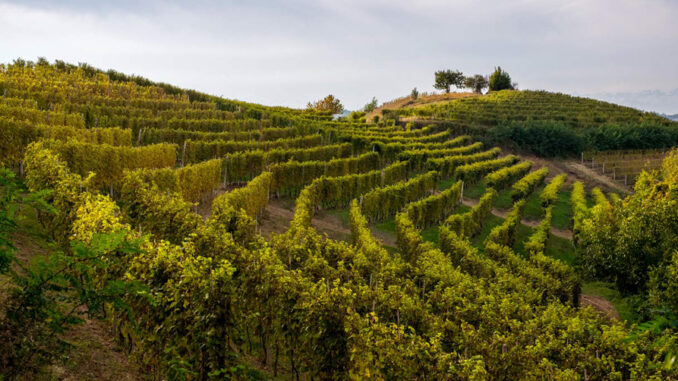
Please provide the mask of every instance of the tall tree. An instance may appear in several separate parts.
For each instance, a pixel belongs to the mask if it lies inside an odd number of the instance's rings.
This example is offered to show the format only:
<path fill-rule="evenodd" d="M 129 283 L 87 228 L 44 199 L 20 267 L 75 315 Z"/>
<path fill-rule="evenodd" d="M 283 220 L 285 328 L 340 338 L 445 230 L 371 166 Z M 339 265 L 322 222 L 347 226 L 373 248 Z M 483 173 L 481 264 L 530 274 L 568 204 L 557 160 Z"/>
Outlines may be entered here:
<path fill-rule="evenodd" d="M 336 98 L 331 94 L 326 97 L 313 103 L 309 102 L 307 105 L 307 109 L 314 109 L 320 111 L 330 111 L 334 114 L 341 113 L 344 109 L 344 108 L 339 99 Z"/>
<path fill-rule="evenodd" d="M 494 72 L 490 75 L 489 80 L 489 91 L 496 91 L 508 89 L 513 89 L 510 75 L 505 71 L 502 70 L 501 67 L 497 67 Z"/>
<path fill-rule="evenodd" d="M 465 79 L 463 73 L 459 71 L 442 70 L 435 72 L 435 81 L 434 88 L 445 91 L 446 93 L 450 93 L 450 87 L 454 86 L 458 88 L 463 88 Z"/>
<path fill-rule="evenodd" d="M 487 77 L 479 74 L 466 78 L 464 83 L 467 88 L 471 88 L 475 93 L 482 93 L 482 90 L 488 87 L 488 81 Z"/>

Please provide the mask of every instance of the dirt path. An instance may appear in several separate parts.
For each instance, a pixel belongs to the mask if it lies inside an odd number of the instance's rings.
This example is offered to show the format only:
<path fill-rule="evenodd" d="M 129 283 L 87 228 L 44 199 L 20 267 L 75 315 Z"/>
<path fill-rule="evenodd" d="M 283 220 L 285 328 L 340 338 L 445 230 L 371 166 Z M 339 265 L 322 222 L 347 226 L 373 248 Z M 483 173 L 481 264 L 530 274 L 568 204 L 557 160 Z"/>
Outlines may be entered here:
<path fill-rule="evenodd" d="M 621 317 L 614 305 L 604 298 L 596 295 L 588 294 L 580 294 L 580 305 L 583 307 L 589 306 L 599 312 L 610 320 L 620 321 Z"/>
<path fill-rule="evenodd" d="M 261 219 L 260 224 L 260 234 L 268 239 L 272 233 L 280 234 L 285 232 L 289 228 L 289 224 L 293 217 L 294 213 L 290 206 L 286 206 L 283 202 L 276 200 L 271 200 L 265 211 L 264 215 Z M 325 233 L 330 238 L 336 240 L 351 241 L 351 230 L 337 217 L 320 211 L 314 217 L 312 221 L 312 226 L 321 233 Z M 396 246 L 395 238 L 393 235 L 383 232 L 372 229 L 372 235 L 384 245 L 389 246 Z"/>
<path fill-rule="evenodd" d="M 63 335 L 63 340 L 72 345 L 71 349 L 63 355 L 64 360 L 48 366 L 43 370 L 47 379 L 70 380 L 109 380 L 122 381 L 143 379 L 142 374 L 136 364 L 130 362 L 123 350 L 114 340 L 109 326 L 106 322 L 81 316 L 85 321 L 81 324 L 69 327 Z M 48 254 L 47 244 L 42 242 L 42 238 L 32 236 L 28 234 L 16 234 L 12 241 L 18 249 L 17 258 L 25 264 L 35 256 Z"/>
<path fill-rule="evenodd" d="M 570 240 L 572 239 L 572 231 L 568 230 L 558 229 L 554 227 L 551 227 L 551 233 L 555 236 Z M 502 210 L 493 208 L 491 212 L 493 215 L 504 219 L 508 216 L 509 211 Z M 536 221 L 527 219 L 520 220 L 522 224 L 530 227 L 535 228 L 539 225 L 540 221 Z M 478 202 L 477 200 L 465 198 L 462 200 L 462 204 L 466 206 L 471 207 L 475 206 Z"/>
<path fill-rule="evenodd" d="M 590 183 L 592 180 L 603 185 L 608 188 L 622 193 L 623 194 L 627 194 L 631 193 L 631 188 L 622 185 L 607 176 L 599 174 L 598 172 L 580 163 L 576 162 L 567 162 L 565 164 L 569 171 L 579 175 L 585 179 Z"/>

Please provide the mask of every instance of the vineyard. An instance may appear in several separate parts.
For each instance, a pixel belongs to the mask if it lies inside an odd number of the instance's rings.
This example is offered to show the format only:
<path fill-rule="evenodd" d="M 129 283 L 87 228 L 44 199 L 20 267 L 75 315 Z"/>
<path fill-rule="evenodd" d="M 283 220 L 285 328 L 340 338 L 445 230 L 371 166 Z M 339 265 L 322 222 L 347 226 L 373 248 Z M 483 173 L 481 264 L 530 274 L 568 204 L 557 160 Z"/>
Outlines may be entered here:
<path fill-rule="evenodd" d="M 442 119 L 469 124 L 496 125 L 506 122 L 547 121 L 558 121 L 576 129 L 587 128 L 608 123 L 650 122 L 667 125 L 670 121 L 655 114 L 600 101 L 561 94 L 541 91 L 500 91 L 484 97 L 471 97 L 461 98 L 448 102 L 402 108 L 397 112 L 402 116 L 415 116 L 422 118 Z"/>
<path fill-rule="evenodd" d="M 670 151 L 665 149 L 656 149 L 652 150 L 619 150 L 609 151 L 583 152 L 581 156 L 581 163 L 614 180 L 627 185 L 633 185 L 642 171 L 651 171 L 659 169 Z"/>
<path fill-rule="evenodd" d="M 576 250 L 593 239 L 585 234 L 598 211 L 623 205 L 619 197 L 475 139 L 462 128 L 434 125 L 419 128 L 334 121 L 328 113 L 257 105 L 225 99 L 81 66 L 26 63 L 0 66 L 0 163 L 17 174 L 29 192 L 40 192 L 55 211 L 36 213 L 41 226 L 65 254 L 79 260 L 82 246 L 96 251 L 93 267 L 71 266 L 72 276 L 90 287 L 87 294 L 121 295 L 87 308 L 103 312 L 119 344 L 155 379 L 387 379 L 391 380 L 542 379 L 590 380 L 609 379 L 675 379 L 675 369 L 661 366 L 677 336 L 651 332 L 629 341 L 633 329 L 623 321 L 611 320 L 580 303 L 583 280 L 576 266 Z M 653 118 L 633 109 L 611 112 L 603 103 L 593 110 L 574 101 L 556 109 L 542 109 L 536 95 L 528 100 L 514 100 L 503 107 L 482 97 L 459 98 L 453 106 L 424 106 L 408 113 L 424 116 L 450 115 L 494 124 L 500 119 L 523 120 L 545 114 L 573 125 Z M 588 153 L 581 159 L 608 174 L 635 180 L 642 168 L 659 168 L 667 152 Z M 0 368 L 8 369 L 27 358 L 23 344 L 15 342 L 0 357 Z M 337 226 L 350 232 L 346 239 L 332 239 L 317 224 L 326 215 L 336 216 Z M 284 224 L 268 217 L 273 207 L 290 210 Z M 52 318 L 66 321 L 74 315 L 59 312 Z M 502 92 L 490 97 L 512 97 Z"/>

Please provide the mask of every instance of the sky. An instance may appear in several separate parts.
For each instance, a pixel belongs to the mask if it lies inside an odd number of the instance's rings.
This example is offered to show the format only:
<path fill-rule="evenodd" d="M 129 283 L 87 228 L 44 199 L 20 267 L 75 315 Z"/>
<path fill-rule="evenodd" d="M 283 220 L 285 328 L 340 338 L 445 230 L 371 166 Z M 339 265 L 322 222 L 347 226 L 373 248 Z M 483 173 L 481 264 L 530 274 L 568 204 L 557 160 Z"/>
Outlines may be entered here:
<path fill-rule="evenodd" d="M 74 63 L 83 62 L 105 70 L 110 69 L 234 99 L 271 105 L 304 107 L 308 101 L 319 99 L 330 93 L 338 97 L 348 109 L 358 109 L 375 97 L 381 102 L 407 95 L 416 86 L 420 92 L 433 92 L 434 71 L 442 69 L 460 70 L 466 74 L 490 74 L 497 65 L 508 72 L 521 89 L 540 89 L 598 98 L 650 111 L 672 114 L 678 113 L 678 0 L 421 0 L 149 1 L 40 0 L 0 1 L 0 62 L 10 62 L 17 58 L 35 60 L 40 57 Z"/>

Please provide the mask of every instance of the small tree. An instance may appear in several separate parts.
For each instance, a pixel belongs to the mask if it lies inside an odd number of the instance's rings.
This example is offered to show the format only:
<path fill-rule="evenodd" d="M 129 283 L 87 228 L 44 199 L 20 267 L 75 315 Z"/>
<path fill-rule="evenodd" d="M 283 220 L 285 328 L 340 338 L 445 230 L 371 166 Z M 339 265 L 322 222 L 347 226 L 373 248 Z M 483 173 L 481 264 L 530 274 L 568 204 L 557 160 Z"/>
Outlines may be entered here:
<path fill-rule="evenodd" d="M 377 108 L 378 104 L 376 97 L 373 97 L 371 101 L 364 106 L 363 110 L 366 112 L 371 112 L 375 110 Z"/>
<path fill-rule="evenodd" d="M 483 89 L 488 88 L 488 81 L 487 77 L 479 74 L 466 78 L 465 82 L 465 86 L 472 89 L 476 93 L 481 94 Z"/>
<path fill-rule="evenodd" d="M 446 93 L 450 93 L 450 87 L 454 86 L 458 88 L 463 88 L 464 84 L 464 77 L 462 72 L 458 71 L 445 70 L 435 71 L 435 81 L 434 88 L 445 91 Z"/>
<path fill-rule="evenodd" d="M 411 94 L 411 98 L 414 100 L 418 99 L 419 95 L 419 93 L 416 87 L 412 89 Z"/>
<path fill-rule="evenodd" d="M 309 102 L 307 105 L 307 109 L 312 109 L 320 111 L 330 111 L 334 114 L 341 113 L 344 109 L 344 108 L 339 99 L 336 98 L 331 94 L 326 97 L 313 103 Z"/>
<path fill-rule="evenodd" d="M 497 67 L 494 72 L 490 75 L 489 80 L 489 91 L 496 91 L 508 89 L 513 89 L 510 75 L 505 71 L 502 70 L 501 67 Z"/>

